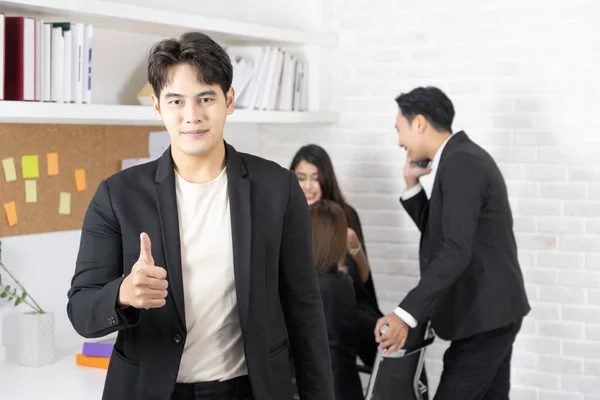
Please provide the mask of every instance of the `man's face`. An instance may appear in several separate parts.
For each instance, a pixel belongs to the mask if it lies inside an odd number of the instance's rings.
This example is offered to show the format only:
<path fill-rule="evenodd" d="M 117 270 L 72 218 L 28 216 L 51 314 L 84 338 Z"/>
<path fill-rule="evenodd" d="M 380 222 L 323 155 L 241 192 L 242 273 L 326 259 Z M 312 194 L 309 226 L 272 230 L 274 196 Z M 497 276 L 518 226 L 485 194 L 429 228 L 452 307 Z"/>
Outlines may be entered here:
<path fill-rule="evenodd" d="M 424 147 L 425 137 L 424 130 L 422 125 L 424 122 L 424 118 L 419 115 L 413 118 L 411 123 L 399 110 L 396 121 L 396 129 L 398 133 L 398 142 L 400 147 L 406 149 L 408 156 L 412 161 L 419 161 L 427 158 Z"/>
<path fill-rule="evenodd" d="M 198 81 L 198 71 L 192 66 L 188 64 L 178 64 L 170 68 L 167 83 L 160 93 L 160 101 L 153 95 L 153 103 L 158 116 L 163 122 L 170 136 L 172 151 L 190 156 L 207 156 L 222 143 L 223 133 L 226 117 L 234 111 L 234 92 L 231 87 L 226 96 L 219 85 L 208 85 Z"/>

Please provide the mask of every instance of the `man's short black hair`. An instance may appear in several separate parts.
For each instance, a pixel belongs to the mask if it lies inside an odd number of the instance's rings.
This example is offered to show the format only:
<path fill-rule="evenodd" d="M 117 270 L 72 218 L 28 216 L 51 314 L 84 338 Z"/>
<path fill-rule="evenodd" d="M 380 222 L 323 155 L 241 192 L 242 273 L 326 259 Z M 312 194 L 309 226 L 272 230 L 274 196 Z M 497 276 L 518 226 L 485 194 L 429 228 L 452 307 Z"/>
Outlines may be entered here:
<path fill-rule="evenodd" d="M 156 96 L 160 98 L 160 93 L 169 81 L 168 71 L 170 67 L 178 64 L 187 63 L 194 67 L 198 73 L 198 81 L 210 85 L 219 85 L 226 95 L 231 86 L 233 75 L 232 63 L 228 54 L 221 46 L 208 36 L 199 32 L 184 33 L 179 39 L 166 39 L 157 43 L 152 47 L 148 59 L 148 79 Z"/>
<path fill-rule="evenodd" d="M 445 131 L 452 132 L 452 125 L 455 114 L 454 108 L 450 99 L 439 89 L 435 87 L 430 86 L 428 87 L 419 87 L 414 89 L 407 93 L 402 93 L 395 99 L 400 109 L 403 116 L 410 122 L 418 115 L 423 115 L 432 126 L 435 129 L 440 132 Z"/>

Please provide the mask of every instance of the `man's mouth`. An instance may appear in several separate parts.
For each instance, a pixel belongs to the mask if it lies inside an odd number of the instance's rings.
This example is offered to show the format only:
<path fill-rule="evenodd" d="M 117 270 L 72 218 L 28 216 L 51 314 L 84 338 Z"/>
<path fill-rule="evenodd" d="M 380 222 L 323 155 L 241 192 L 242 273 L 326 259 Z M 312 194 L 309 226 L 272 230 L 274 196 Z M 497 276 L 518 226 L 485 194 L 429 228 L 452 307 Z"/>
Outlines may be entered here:
<path fill-rule="evenodd" d="M 191 130 L 182 132 L 185 136 L 192 137 L 200 137 L 206 134 L 210 130 L 206 129 L 198 129 L 196 130 Z"/>

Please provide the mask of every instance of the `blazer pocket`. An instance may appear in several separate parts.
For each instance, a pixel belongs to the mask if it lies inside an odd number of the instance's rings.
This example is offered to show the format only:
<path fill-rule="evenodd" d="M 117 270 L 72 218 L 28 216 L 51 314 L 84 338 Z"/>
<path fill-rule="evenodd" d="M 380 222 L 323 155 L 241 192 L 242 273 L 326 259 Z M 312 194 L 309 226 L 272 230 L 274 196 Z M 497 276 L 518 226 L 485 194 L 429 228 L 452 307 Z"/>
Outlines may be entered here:
<path fill-rule="evenodd" d="M 135 367 L 139 367 L 139 361 L 128 357 L 124 355 L 124 354 L 118 347 L 114 346 L 113 347 L 113 353 L 111 353 L 125 363 Z"/>
<path fill-rule="evenodd" d="M 269 351 L 269 355 L 270 357 L 274 357 L 278 355 L 288 347 L 288 343 L 287 339 L 284 339 L 273 346 Z"/>

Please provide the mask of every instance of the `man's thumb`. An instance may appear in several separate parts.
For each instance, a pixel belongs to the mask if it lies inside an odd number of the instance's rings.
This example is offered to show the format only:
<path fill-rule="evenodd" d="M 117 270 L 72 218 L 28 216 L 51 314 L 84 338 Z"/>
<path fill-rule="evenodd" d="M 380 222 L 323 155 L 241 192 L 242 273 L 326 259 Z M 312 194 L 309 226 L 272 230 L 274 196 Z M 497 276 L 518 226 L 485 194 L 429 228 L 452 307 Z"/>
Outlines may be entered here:
<path fill-rule="evenodd" d="M 149 236 L 144 232 L 142 232 L 140 236 L 140 260 L 141 260 L 149 264 L 154 264 L 154 262 L 151 251 L 151 242 Z"/>

